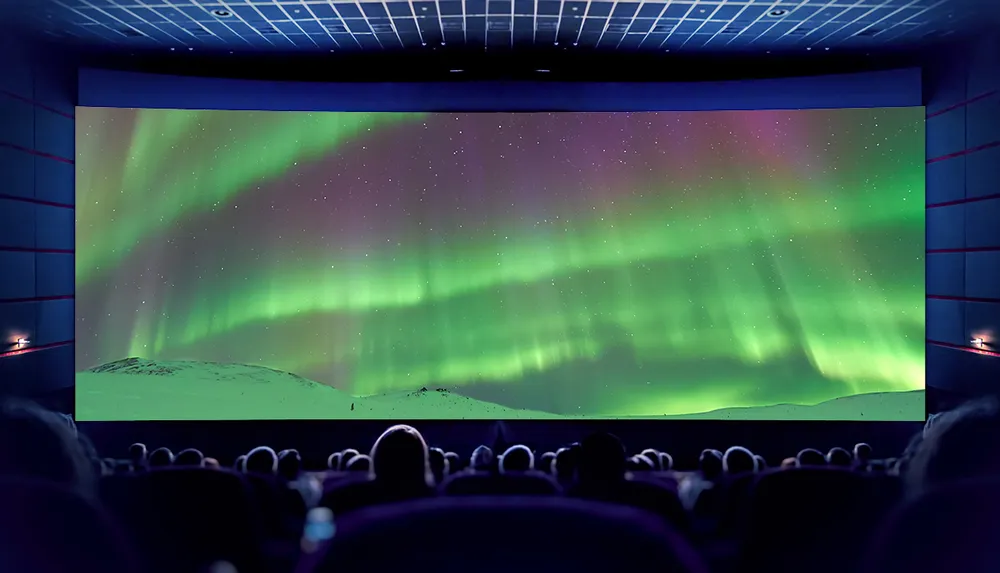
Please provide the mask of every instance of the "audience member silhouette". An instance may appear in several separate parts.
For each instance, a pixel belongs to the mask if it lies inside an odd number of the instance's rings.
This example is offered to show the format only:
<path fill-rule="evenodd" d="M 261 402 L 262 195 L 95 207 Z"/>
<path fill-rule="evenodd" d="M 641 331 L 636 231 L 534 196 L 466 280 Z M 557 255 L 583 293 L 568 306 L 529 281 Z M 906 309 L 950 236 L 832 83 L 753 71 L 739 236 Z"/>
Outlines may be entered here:
<path fill-rule="evenodd" d="M 659 469 L 663 471 L 671 471 L 673 468 L 674 461 L 672 456 L 668 453 L 664 452 L 658 452 L 657 456 L 659 461 Z"/>
<path fill-rule="evenodd" d="M 327 468 L 334 471 L 341 471 L 341 466 L 342 452 L 336 452 L 329 455 L 327 459 Z"/>
<path fill-rule="evenodd" d="M 823 453 L 818 450 L 810 448 L 806 448 L 799 452 L 796 457 L 798 467 L 823 466 L 827 466 L 826 458 Z"/>
<path fill-rule="evenodd" d="M 449 474 L 462 471 L 463 465 L 461 457 L 455 452 L 450 451 L 445 453 L 445 458 L 447 463 L 446 468 Z"/>
<path fill-rule="evenodd" d="M 556 457 L 555 452 L 544 452 L 536 461 L 536 469 L 547 474 L 552 474 Z"/>
<path fill-rule="evenodd" d="M 723 470 L 726 475 L 734 475 L 746 473 L 755 473 L 758 469 L 758 462 L 754 454 L 747 449 L 739 446 L 733 446 L 726 451 L 723 457 Z"/>
<path fill-rule="evenodd" d="M 172 465 L 174 460 L 174 453 L 168 448 L 162 447 L 156 449 L 150 453 L 147 462 L 149 468 L 164 468 Z"/>
<path fill-rule="evenodd" d="M 150 451 L 140 442 L 128 447 L 128 463 L 99 457 L 90 442 L 69 419 L 29 403 L 10 399 L 0 403 L 0 479 L 16 490 L 22 484 L 55 487 L 53 498 L 63 499 L 85 514 L 90 510 L 73 499 L 100 491 L 103 504 L 129 499 L 130 492 L 142 490 L 144 498 L 156 498 L 155 491 L 174 489 L 173 507 L 196 484 L 212 484 L 192 507 L 199 507 L 225 489 L 211 490 L 229 478 L 235 488 L 247 487 L 226 508 L 246 504 L 246 521 L 258 520 L 267 538 L 288 545 L 274 548 L 275 555 L 295 556 L 308 507 L 317 504 L 339 516 L 363 507 L 411 501 L 423 497 L 557 495 L 641 508 L 677 525 L 685 534 L 693 534 L 677 490 L 691 507 L 707 547 L 721 546 L 720 570 L 759 570 L 769 563 L 777 572 L 806 555 L 825 555 L 823 564 L 801 565 L 801 570 L 829 571 L 831 563 L 854 562 L 823 553 L 819 524 L 839 532 L 860 531 L 859 523 L 877 524 L 890 505 L 900 498 L 903 483 L 910 498 L 893 524 L 890 551 L 879 553 L 878 570 L 893 570 L 893 563 L 908 563 L 906 571 L 920 570 L 921 559 L 905 559 L 905 542 L 921 524 L 907 524 L 907 516 L 920 515 L 929 520 L 960 501 L 970 508 L 993 494 L 1000 480 L 1000 405 L 997 399 L 982 399 L 931 418 L 900 458 L 873 459 L 871 446 L 860 442 L 850 450 L 834 446 L 827 454 L 809 447 L 781 462 L 781 471 L 766 471 L 765 458 L 737 445 L 723 452 L 707 448 L 697 457 L 701 480 L 684 472 L 661 474 L 674 468 L 671 455 L 649 447 L 629 458 L 620 439 L 606 432 L 591 435 L 579 443 L 537 456 L 523 443 L 499 449 L 479 445 L 468 459 L 427 444 L 415 427 L 393 425 L 378 438 L 367 456 L 351 448 L 329 455 L 326 467 L 348 473 L 325 472 L 320 478 L 304 471 L 300 452 L 257 447 L 235 461 L 245 475 L 196 469 L 218 466 L 218 462 L 192 447 L 175 455 L 166 446 Z M 973 544 L 952 552 L 927 552 L 939 568 L 957 555 L 973 555 L 960 563 L 971 566 L 989 550 L 1000 556 L 983 533 Z M 789 516 L 779 540 L 795 539 L 780 552 L 760 541 L 770 529 L 760 524 Z M 859 537 L 871 537 L 868 532 L 837 537 L 828 547 L 842 556 L 859 555 Z M 953 510 L 947 526 L 936 524 L 936 531 L 958 531 L 963 523 L 961 511 Z M 47 540 L 36 547 L 55 553 L 62 542 L 68 548 L 76 539 Z M 510 442 L 508 427 L 496 425 L 493 444 Z M 12 553 L 0 531 L 0 570 Z M 14 525 L 9 509 L 28 506 L 10 501 L 6 519 L 0 511 L 0 526 Z M 966 524 L 979 527 L 997 513 L 994 509 L 976 514 L 984 521 Z M 811 515 L 809 507 L 833 507 L 835 514 Z M 156 524 L 157 518 L 144 510 L 148 517 L 135 523 Z M 186 508 L 172 524 L 182 523 L 190 511 Z M 976 486 L 979 497 L 968 495 L 964 488 Z M 730 542 L 740 549 L 732 556 L 727 554 Z M 964 536 L 957 533 L 949 542 L 960 543 Z M 467 459 L 471 472 L 459 472 Z M 789 533 L 803 528 L 801 539 Z M 119 487 L 117 498 L 107 493 Z M 37 573 L 57 573 L 40 568 Z M 168 466 L 186 469 L 159 470 Z"/>
<path fill-rule="evenodd" d="M 534 456 L 530 449 L 523 445 L 512 445 L 501 456 L 499 462 L 499 470 L 501 474 L 515 472 L 525 472 L 534 469 Z"/>
<path fill-rule="evenodd" d="M 447 466 L 447 462 L 444 451 L 439 448 L 429 448 L 429 464 L 436 483 L 441 483 L 446 475 L 448 474 Z"/>
<path fill-rule="evenodd" d="M 626 468 L 625 449 L 617 436 L 607 433 L 598 433 L 587 437 L 580 445 L 577 467 L 577 481 L 582 484 L 602 484 L 607 483 L 614 484 L 624 479 Z"/>
<path fill-rule="evenodd" d="M 245 462 L 246 472 L 263 475 L 275 475 L 277 471 L 277 456 L 275 452 L 272 448 L 265 446 L 259 446 L 250 451 L 247 455 Z"/>
<path fill-rule="evenodd" d="M 147 447 L 141 443 L 134 443 L 129 447 L 128 454 L 128 459 L 134 471 L 140 471 L 146 468 L 148 455 Z"/>
<path fill-rule="evenodd" d="M 494 457 L 493 450 L 487 446 L 481 445 L 474 449 L 470 458 L 470 468 L 475 471 L 491 471 L 494 465 Z"/>
<path fill-rule="evenodd" d="M 828 466 L 845 468 L 850 467 L 854 464 L 854 458 L 852 454 L 845 449 L 838 447 L 830 449 L 825 459 Z"/>
<path fill-rule="evenodd" d="M 579 461 L 580 450 L 579 447 L 565 447 L 557 450 L 553 466 L 553 473 L 559 482 L 565 484 L 571 482 L 576 478 Z"/>
<path fill-rule="evenodd" d="M 339 470 L 345 471 L 350 460 L 355 456 L 360 455 L 360 453 L 358 450 L 351 448 L 347 448 L 341 452 L 341 456 L 339 462 Z"/>
<path fill-rule="evenodd" d="M 233 469 L 238 472 L 242 473 L 246 473 L 246 461 L 247 457 L 244 453 L 244 455 L 240 455 L 234 460 Z"/>
<path fill-rule="evenodd" d="M 30 402 L 9 399 L 0 404 L 0 477 L 44 480 L 73 489 L 87 496 L 93 495 L 99 474 L 83 449 L 80 441 L 65 419 Z"/>
<path fill-rule="evenodd" d="M 687 528 L 686 514 L 675 491 L 651 481 L 626 479 L 627 460 L 624 446 L 617 436 L 607 433 L 596 433 L 585 438 L 579 446 L 579 456 L 577 466 L 577 480 L 566 490 L 570 496 L 597 501 L 608 502 L 637 507 L 657 514 L 681 528 Z"/>
<path fill-rule="evenodd" d="M 205 459 L 203 453 L 196 449 L 184 449 L 175 456 L 172 465 L 186 467 L 203 467 Z"/>
<path fill-rule="evenodd" d="M 641 451 L 639 455 L 644 456 L 652 462 L 654 470 L 659 471 L 663 469 L 660 465 L 659 453 L 656 449 L 648 448 Z"/>
<path fill-rule="evenodd" d="M 630 472 L 642 472 L 653 471 L 655 468 L 655 463 L 648 457 L 640 454 L 640 455 L 631 456 L 626 461 L 626 469 Z"/>
<path fill-rule="evenodd" d="M 912 497 L 936 488 L 960 481 L 981 478 L 1000 479 L 1000 401 L 994 397 L 971 402 L 939 416 L 924 430 L 922 439 L 912 453 L 908 463 L 902 471 L 908 495 Z"/>
<path fill-rule="evenodd" d="M 299 477 L 302 464 L 302 459 L 298 450 L 292 449 L 287 449 L 282 451 L 278 454 L 277 471 L 279 477 L 288 482 L 296 481 Z"/>
<path fill-rule="evenodd" d="M 389 428 L 377 439 L 371 450 L 369 471 L 363 480 L 351 480 L 331 483 L 322 496 L 320 505 L 333 511 L 335 516 L 373 505 L 397 502 L 432 496 L 435 492 L 433 475 L 430 470 L 429 451 L 425 441 L 415 428 L 405 425 L 397 425 Z"/>
<path fill-rule="evenodd" d="M 345 470 L 349 472 L 370 472 L 371 468 L 371 459 L 368 455 L 360 454 L 351 458 L 346 467 Z"/>
<path fill-rule="evenodd" d="M 421 435 L 415 428 L 405 425 L 395 425 L 386 430 L 376 441 L 371 451 L 371 477 L 377 482 L 400 486 L 404 488 L 414 486 L 419 491 L 434 484 L 429 465 L 429 453 L 427 445 Z"/>
<path fill-rule="evenodd" d="M 853 449 L 853 456 L 856 464 L 860 466 L 866 466 L 871 459 L 872 455 L 872 449 L 870 445 L 866 443 L 857 443 Z"/>
<path fill-rule="evenodd" d="M 716 480 L 723 474 L 723 452 L 713 449 L 704 449 L 699 456 L 699 470 L 704 478 L 710 480 Z"/>

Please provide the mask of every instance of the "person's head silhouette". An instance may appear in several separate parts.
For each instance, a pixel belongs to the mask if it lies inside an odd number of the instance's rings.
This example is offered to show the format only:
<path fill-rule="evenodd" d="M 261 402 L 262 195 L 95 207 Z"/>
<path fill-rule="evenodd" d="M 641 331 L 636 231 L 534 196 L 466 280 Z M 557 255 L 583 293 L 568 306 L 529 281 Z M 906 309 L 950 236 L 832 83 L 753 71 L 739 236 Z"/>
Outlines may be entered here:
<path fill-rule="evenodd" d="M 500 473 L 523 472 L 528 471 L 534 468 L 534 456 L 530 449 L 523 445 L 513 445 L 506 450 L 502 455 L 499 461 L 499 467 Z"/>
<path fill-rule="evenodd" d="M 429 485 L 433 484 L 433 476 L 430 470 L 428 448 L 421 434 L 413 427 L 406 425 L 396 425 L 387 429 L 377 440 L 371 450 L 371 475 L 376 481 L 403 484 L 420 484 Z"/>

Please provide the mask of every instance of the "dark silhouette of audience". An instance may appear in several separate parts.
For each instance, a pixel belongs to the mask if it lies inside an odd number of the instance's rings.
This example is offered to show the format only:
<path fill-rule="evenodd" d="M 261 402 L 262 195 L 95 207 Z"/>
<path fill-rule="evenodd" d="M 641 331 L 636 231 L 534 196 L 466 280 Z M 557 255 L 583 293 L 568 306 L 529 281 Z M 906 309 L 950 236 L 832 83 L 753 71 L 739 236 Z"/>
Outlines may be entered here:
<path fill-rule="evenodd" d="M 491 471 L 494 464 L 494 455 L 492 449 L 485 445 L 481 445 L 474 449 L 470 458 L 469 467 L 476 471 Z"/>
<path fill-rule="evenodd" d="M 187 467 L 203 467 L 205 460 L 203 453 L 196 449 L 190 448 L 181 451 L 174 457 L 173 464 L 174 466 Z"/>
<path fill-rule="evenodd" d="M 294 481 L 299 477 L 302 463 L 301 455 L 296 449 L 286 449 L 278 453 L 277 472 L 279 477 L 289 482 Z"/>
<path fill-rule="evenodd" d="M 339 460 L 339 470 L 346 470 L 348 464 L 352 458 L 361 454 L 357 449 L 349 448 L 342 451 Z"/>
<path fill-rule="evenodd" d="M 341 460 L 343 454 L 340 452 L 336 452 L 327 457 L 327 468 L 334 471 L 340 471 L 341 467 Z"/>
<path fill-rule="evenodd" d="M 128 460 L 134 470 L 138 471 L 147 468 L 147 463 L 148 453 L 146 445 L 141 443 L 133 443 L 129 448 L 129 455 Z"/>
<path fill-rule="evenodd" d="M 513 445 L 506 450 L 501 456 L 499 462 L 499 473 L 524 472 L 534 469 L 534 456 L 530 449 L 522 445 Z"/>
<path fill-rule="evenodd" d="M 908 495 L 913 497 L 943 486 L 972 479 L 1000 479 L 1000 401 L 994 397 L 970 403 L 951 411 L 940 414 L 925 429 L 921 439 L 912 452 L 903 475 Z"/>
<path fill-rule="evenodd" d="M 163 447 L 156 449 L 150 453 L 147 462 L 148 467 L 153 468 L 158 468 L 167 467 L 173 465 L 174 459 L 174 455 L 170 449 Z"/>
<path fill-rule="evenodd" d="M 100 473 L 88 457 L 74 430 L 62 416 L 45 410 L 29 402 L 9 399 L 0 404 L 0 477 L 30 480 L 41 480 L 72 489 L 86 495 L 93 494 Z"/>
<path fill-rule="evenodd" d="M 415 427 L 390 426 L 364 455 L 352 447 L 317 460 L 322 468 L 309 467 L 299 450 L 256 447 L 226 468 L 194 446 L 179 451 L 133 443 L 122 460 L 102 457 L 69 419 L 26 402 L 6 400 L 0 411 L 0 570 L 46 573 L 193 573 L 233 571 L 240 573 L 370 571 L 351 567 L 355 555 L 387 555 L 380 562 L 445 572 L 473 569 L 479 573 L 508 570 L 506 558 L 471 563 L 454 540 L 487 536 L 493 550 L 518 557 L 527 571 L 559 554 L 561 536 L 573 531 L 574 540 L 560 554 L 615 541 L 615 552 L 631 546 L 659 570 L 701 571 L 700 558 L 722 573 L 749 571 L 808 572 L 958 571 L 975 573 L 1000 571 L 1000 422 L 1000 403 L 985 398 L 934 417 L 898 458 L 875 459 L 867 442 L 826 452 L 807 447 L 769 470 L 763 457 L 741 446 L 702 450 L 696 461 L 681 460 L 679 472 L 669 454 L 649 447 L 630 457 L 618 436 L 599 432 L 550 453 L 513 442 L 509 427 L 497 425 L 492 443 L 503 451 L 480 445 L 467 457 L 428 445 Z M 617 561 L 574 564 L 574 571 L 617 571 L 627 560 L 618 552 Z M 546 543 L 503 546 L 513 530 Z M 407 531 L 422 539 L 397 557 L 399 535 Z M 653 531 L 653 546 L 635 542 Z M 325 520 L 306 519 L 324 510 Z M 562 514 L 561 526 L 548 524 Z M 383 545 L 364 545 L 370 537 Z"/>
<path fill-rule="evenodd" d="M 863 466 L 867 464 L 871 461 L 872 449 L 870 445 L 866 443 L 857 443 L 852 450 L 856 465 Z"/>
<path fill-rule="evenodd" d="M 704 449 L 699 456 L 699 468 L 702 475 L 705 479 L 714 480 L 721 476 L 723 472 L 723 452 L 713 449 Z"/>
<path fill-rule="evenodd" d="M 798 467 L 809 467 L 826 466 L 827 462 L 826 457 L 823 453 L 818 450 L 810 448 L 806 448 L 799 452 L 796 457 L 796 463 Z"/>
<path fill-rule="evenodd" d="M 825 460 L 827 465 L 835 467 L 851 467 L 855 461 L 853 455 L 845 449 L 839 447 L 831 448 L 825 458 Z"/>
<path fill-rule="evenodd" d="M 722 459 L 723 471 L 726 475 L 734 475 L 748 473 L 755 473 L 758 469 L 758 461 L 754 454 L 745 448 L 738 446 L 734 446 L 727 449 Z"/>
<path fill-rule="evenodd" d="M 673 463 L 674 465 L 673 457 L 669 453 L 663 452 L 658 452 L 657 455 L 659 462 L 659 469 L 662 471 L 669 471 L 673 469 Z"/>
<path fill-rule="evenodd" d="M 429 464 L 436 483 L 442 482 L 445 476 L 449 473 L 447 468 L 448 462 L 446 458 L 445 453 L 441 448 L 429 448 Z"/>
<path fill-rule="evenodd" d="M 362 454 L 351 457 L 345 470 L 349 472 L 364 472 L 366 473 L 371 471 L 371 459 L 368 455 Z"/>
<path fill-rule="evenodd" d="M 272 448 L 265 446 L 260 446 L 250 451 L 247 455 L 244 464 L 245 472 L 264 475 L 276 475 L 278 462 L 277 455 Z"/>
<path fill-rule="evenodd" d="M 561 483 L 567 483 L 573 480 L 577 472 L 579 457 L 579 446 L 572 446 L 561 448 L 555 453 L 554 470 L 557 480 Z"/>

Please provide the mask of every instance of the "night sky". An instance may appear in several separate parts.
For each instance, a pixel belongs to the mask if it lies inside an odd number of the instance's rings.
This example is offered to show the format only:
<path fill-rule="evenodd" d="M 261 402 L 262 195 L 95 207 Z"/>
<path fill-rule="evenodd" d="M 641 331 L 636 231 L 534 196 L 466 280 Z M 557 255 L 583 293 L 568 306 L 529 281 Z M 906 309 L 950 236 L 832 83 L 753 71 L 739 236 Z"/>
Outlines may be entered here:
<path fill-rule="evenodd" d="M 78 108 L 77 118 L 77 369 L 81 370 L 130 356 L 255 364 L 292 372 L 360 396 L 436 387 L 513 407 L 594 416 L 660 415 L 780 403 L 811 403 L 858 393 L 924 388 L 924 125 L 921 109 L 634 113 L 412 114 L 195 111 Z"/>

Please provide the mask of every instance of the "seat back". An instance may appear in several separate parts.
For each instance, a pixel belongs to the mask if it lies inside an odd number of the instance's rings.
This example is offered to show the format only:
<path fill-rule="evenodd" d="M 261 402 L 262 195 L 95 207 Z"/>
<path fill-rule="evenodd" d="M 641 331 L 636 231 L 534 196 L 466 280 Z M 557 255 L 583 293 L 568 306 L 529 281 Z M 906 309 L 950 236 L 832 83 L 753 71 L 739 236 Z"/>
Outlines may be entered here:
<path fill-rule="evenodd" d="M 246 481 L 239 474 L 226 470 L 195 468 L 163 468 L 132 476 L 108 476 L 101 480 L 101 498 L 129 529 L 149 571 L 167 573 L 197 571 L 218 561 L 229 561 L 242 573 L 262 571 L 266 566 L 261 548 L 263 539 L 259 514 Z"/>
<path fill-rule="evenodd" d="M 881 489 L 865 475 L 838 468 L 795 468 L 765 472 L 759 477 L 752 490 L 742 540 L 741 560 L 744 568 L 764 567 L 772 571 L 855 571 L 859 565 L 868 539 L 894 500 L 874 495 Z"/>
<path fill-rule="evenodd" d="M 38 481 L 4 480 L 0 482 L 0 571 L 43 573 L 132 573 L 138 570 L 138 560 L 120 527 L 109 513 L 95 503 L 82 497 L 77 493 L 59 486 Z"/>
<path fill-rule="evenodd" d="M 690 524 L 689 517 L 680 500 L 676 491 L 667 485 L 650 480 L 641 478 L 607 483 L 577 484 L 566 491 L 570 496 L 586 500 L 624 505 L 644 510 L 657 515 L 669 522 L 675 527 L 685 532 L 689 530 Z"/>
<path fill-rule="evenodd" d="M 663 573 L 705 571 L 702 562 L 683 538 L 655 516 L 636 509 L 555 497 L 442 497 L 434 499 L 395 505 L 359 512 L 339 522 L 332 542 L 311 562 L 305 561 L 303 569 L 316 573 L 360 573 L 374 571 L 434 571 L 438 573 L 508 573 L 512 571 L 535 571 L 549 573 L 553 571 L 593 572 L 653 570 Z"/>
<path fill-rule="evenodd" d="M 460 496 L 516 495 L 520 496 L 541 495 L 555 495 L 561 493 L 562 489 L 555 480 L 540 472 L 509 473 L 500 475 L 477 472 L 452 476 L 445 480 L 439 487 L 439 491 L 445 495 Z"/>
<path fill-rule="evenodd" d="M 994 573 L 1000 570 L 1000 479 L 971 481 L 932 491 L 895 509 L 883 523 L 870 546 L 863 570 L 867 573 L 894 571 L 910 573 L 952 571 L 966 573 Z"/>

